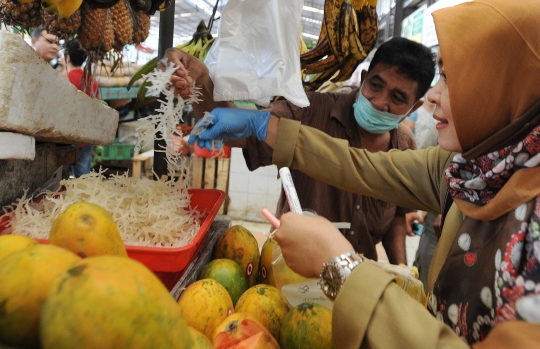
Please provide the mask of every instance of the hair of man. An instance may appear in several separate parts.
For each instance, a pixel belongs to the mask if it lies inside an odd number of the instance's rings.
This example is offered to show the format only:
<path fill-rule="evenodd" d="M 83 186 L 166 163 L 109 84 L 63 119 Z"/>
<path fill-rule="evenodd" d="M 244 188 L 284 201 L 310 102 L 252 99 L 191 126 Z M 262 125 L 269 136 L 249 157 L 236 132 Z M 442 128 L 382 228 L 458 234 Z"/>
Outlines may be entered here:
<path fill-rule="evenodd" d="M 429 48 L 421 44 L 402 37 L 394 37 L 382 44 L 376 51 L 368 69 L 368 74 L 377 64 L 385 64 L 393 67 L 397 67 L 399 73 L 404 75 L 418 83 L 416 94 L 416 100 L 419 100 L 426 92 L 429 88 L 432 81 L 435 75 L 435 64 L 436 58 Z"/>
<path fill-rule="evenodd" d="M 79 42 L 75 40 L 67 43 L 64 47 L 65 55 L 70 57 L 70 63 L 75 67 L 79 67 L 83 65 L 87 58 L 87 54 L 85 52 L 81 47 Z"/>
<path fill-rule="evenodd" d="M 36 41 L 38 41 L 43 32 L 47 30 L 43 27 L 36 27 L 32 32 L 31 37 Z"/>

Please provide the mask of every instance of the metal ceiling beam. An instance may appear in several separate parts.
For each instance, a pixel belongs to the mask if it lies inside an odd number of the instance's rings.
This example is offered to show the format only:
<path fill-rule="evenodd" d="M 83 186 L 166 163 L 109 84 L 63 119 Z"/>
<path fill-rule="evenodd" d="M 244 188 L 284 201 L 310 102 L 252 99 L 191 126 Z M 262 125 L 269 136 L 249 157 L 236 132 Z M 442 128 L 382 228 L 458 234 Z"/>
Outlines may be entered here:
<path fill-rule="evenodd" d="M 168 8 L 164 11 L 160 12 L 158 48 L 158 59 L 160 60 L 164 57 L 165 51 L 173 45 L 174 27 L 175 22 L 174 18 L 175 8 L 175 2 L 172 2 Z M 167 145 L 165 140 L 158 140 L 157 137 L 154 141 L 154 162 L 153 167 L 155 179 L 159 179 L 168 174 L 166 159 L 166 153 L 162 151 Z"/>

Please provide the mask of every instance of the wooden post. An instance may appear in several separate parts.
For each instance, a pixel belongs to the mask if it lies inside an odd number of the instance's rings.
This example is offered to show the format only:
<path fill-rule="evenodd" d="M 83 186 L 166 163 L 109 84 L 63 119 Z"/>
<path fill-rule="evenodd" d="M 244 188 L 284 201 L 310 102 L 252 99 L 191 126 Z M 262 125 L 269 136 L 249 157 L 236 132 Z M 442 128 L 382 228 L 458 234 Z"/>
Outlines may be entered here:
<path fill-rule="evenodd" d="M 203 158 L 201 158 L 193 154 L 190 159 L 191 173 L 191 188 L 197 189 L 201 189 L 203 186 Z"/>
<path fill-rule="evenodd" d="M 215 183 L 216 165 L 216 159 L 207 158 L 205 159 L 204 160 L 204 181 L 203 188 L 210 189 L 216 188 L 215 187 Z"/>
<path fill-rule="evenodd" d="M 216 189 L 223 190 L 226 194 L 228 191 L 229 168 L 230 166 L 230 158 L 219 158 L 218 161 L 217 179 L 216 184 Z M 224 200 L 218 213 L 219 214 L 226 214 L 225 210 L 226 208 L 226 204 L 227 200 Z"/>

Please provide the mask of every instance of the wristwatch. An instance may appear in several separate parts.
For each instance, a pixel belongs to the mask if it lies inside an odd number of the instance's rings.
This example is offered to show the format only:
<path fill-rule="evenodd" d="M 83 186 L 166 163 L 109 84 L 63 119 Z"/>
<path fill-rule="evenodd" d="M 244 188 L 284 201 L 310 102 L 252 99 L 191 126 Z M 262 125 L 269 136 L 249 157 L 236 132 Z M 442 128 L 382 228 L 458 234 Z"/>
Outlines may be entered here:
<path fill-rule="evenodd" d="M 331 300 L 334 301 L 342 286 L 347 278 L 355 267 L 359 265 L 364 260 L 363 255 L 353 252 L 343 254 L 323 264 L 320 276 L 320 282 L 323 293 Z"/>

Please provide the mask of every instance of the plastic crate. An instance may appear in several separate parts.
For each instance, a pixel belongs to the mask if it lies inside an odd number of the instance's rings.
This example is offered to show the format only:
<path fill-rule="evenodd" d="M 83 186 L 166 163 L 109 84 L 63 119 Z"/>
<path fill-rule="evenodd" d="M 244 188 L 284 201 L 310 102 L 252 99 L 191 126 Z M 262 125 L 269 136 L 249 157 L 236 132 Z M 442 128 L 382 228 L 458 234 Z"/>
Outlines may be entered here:
<path fill-rule="evenodd" d="M 126 160 L 132 160 L 134 152 L 135 144 L 120 143 L 116 142 L 111 145 L 107 146 L 103 146 L 101 153 L 102 160 L 106 161 L 115 160 L 119 161 Z"/>
<path fill-rule="evenodd" d="M 155 272 L 164 272 L 169 273 L 182 271 L 187 268 L 194 256 L 200 253 L 203 246 L 209 229 L 225 198 L 225 192 L 215 189 L 187 189 L 190 196 L 190 208 L 197 210 L 201 214 L 199 220 L 200 226 L 199 230 L 190 243 L 182 247 L 156 247 L 136 246 L 126 245 L 126 250 L 129 257 L 142 263 L 151 270 Z M 6 215 L 0 215 L 0 235 L 7 233 L 7 224 L 10 218 Z M 36 239 L 41 243 L 48 243 L 48 239 Z"/>

